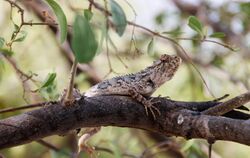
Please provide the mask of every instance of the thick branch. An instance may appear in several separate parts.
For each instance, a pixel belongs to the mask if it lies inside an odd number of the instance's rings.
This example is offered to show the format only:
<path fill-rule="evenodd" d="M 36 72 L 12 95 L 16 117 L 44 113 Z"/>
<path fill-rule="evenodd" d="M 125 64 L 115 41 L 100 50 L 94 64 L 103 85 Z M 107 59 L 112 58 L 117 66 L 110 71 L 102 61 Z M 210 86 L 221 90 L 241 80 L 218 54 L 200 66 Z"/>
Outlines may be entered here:
<path fill-rule="evenodd" d="M 146 116 L 143 106 L 127 97 L 121 96 L 98 96 L 100 97 L 86 98 L 82 98 L 73 105 L 68 107 L 63 106 L 59 103 L 54 103 L 38 109 L 5 119 L 0 121 L 0 149 L 28 143 L 52 135 L 64 135 L 72 130 L 83 127 L 112 126 L 136 128 L 156 132 L 163 135 L 168 135 L 181 136 L 187 138 L 198 138 L 233 141 L 248 145 L 250 145 L 250 121 L 240 120 L 218 116 L 201 115 L 198 111 L 204 110 L 208 107 L 216 106 L 218 103 L 210 101 L 211 102 L 179 102 L 161 98 L 154 98 L 160 102 L 157 106 L 161 112 L 161 116 L 158 116 L 156 121 L 152 116 Z"/>

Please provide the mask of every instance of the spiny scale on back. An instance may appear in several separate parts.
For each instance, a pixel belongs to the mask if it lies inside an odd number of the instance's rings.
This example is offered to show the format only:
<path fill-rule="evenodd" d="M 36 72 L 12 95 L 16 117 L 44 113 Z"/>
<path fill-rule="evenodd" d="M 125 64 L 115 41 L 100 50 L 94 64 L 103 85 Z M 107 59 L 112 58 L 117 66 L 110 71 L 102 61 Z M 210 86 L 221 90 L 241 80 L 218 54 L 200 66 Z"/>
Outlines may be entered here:
<path fill-rule="evenodd" d="M 181 62 L 181 58 L 177 56 L 164 54 L 150 66 L 139 72 L 132 74 L 121 76 L 120 76 L 105 80 L 105 81 L 101 82 L 87 90 L 84 95 L 88 97 L 102 95 L 110 95 L 114 94 L 119 95 L 132 95 L 128 92 L 132 90 L 135 92 L 143 96 L 151 96 L 154 91 L 164 83 L 172 78 L 177 70 Z"/>
<path fill-rule="evenodd" d="M 149 109 L 155 120 L 156 119 L 155 110 L 159 115 L 161 114 L 157 107 L 153 105 L 154 103 L 151 98 L 145 98 L 152 94 L 155 90 L 167 81 L 171 79 L 174 75 L 178 68 L 182 60 L 178 56 L 164 54 L 150 66 L 139 72 L 132 74 L 116 77 L 106 80 L 92 87 L 83 94 L 88 97 L 102 95 L 113 95 L 111 94 L 120 95 L 128 95 L 139 102 L 143 104 L 147 115 L 148 115 Z M 84 134 L 79 140 L 79 149 L 83 149 L 84 145 L 87 140 Z M 95 128 L 91 130 L 95 133 L 101 128 Z M 93 132 L 89 132 L 88 134 L 93 136 Z"/>

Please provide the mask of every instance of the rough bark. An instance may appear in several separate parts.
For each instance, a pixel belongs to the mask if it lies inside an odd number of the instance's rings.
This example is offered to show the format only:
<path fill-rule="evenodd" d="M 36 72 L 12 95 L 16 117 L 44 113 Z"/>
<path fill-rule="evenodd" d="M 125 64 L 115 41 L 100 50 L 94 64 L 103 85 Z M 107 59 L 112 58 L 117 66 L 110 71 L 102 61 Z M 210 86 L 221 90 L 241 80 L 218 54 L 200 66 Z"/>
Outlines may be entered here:
<path fill-rule="evenodd" d="M 248 114 L 244 114 L 240 112 L 231 112 L 230 117 L 236 117 L 237 119 L 230 118 L 222 116 L 214 116 L 204 115 L 198 112 L 217 105 L 220 103 L 211 101 L 205 102 L 182 102 L 174 101 L 163 98 L 156 98 L 154 99 L 160 101 L 157 106 L 161 112 L 161 114 L 155 121 L 152 116 L 146 116 L 144 107 L 140 104 L 132 100 L 128 97 L 122 96 L 98 96 L 100 97 L 82 98 L 75 102 L 73 106 L 66 107 L 57 102 L 45 106 L 41 108 L 2 120 L 0 120 L 0 149 L 11 147 L 31 142 L 52 135 L 64 135 L 73 130 L 84 127 L 109 126 L 113 126 L 135 128 L 156 132 L 163 135 L 179 136 L 187 138 L 201 138 L 209 140 L 223 140 L 232 141 L 248 145 L 250 145 L 250 120 L 244 120 L 250 118 Z M 245 116 L 241 118 L 238 116 Z"/>

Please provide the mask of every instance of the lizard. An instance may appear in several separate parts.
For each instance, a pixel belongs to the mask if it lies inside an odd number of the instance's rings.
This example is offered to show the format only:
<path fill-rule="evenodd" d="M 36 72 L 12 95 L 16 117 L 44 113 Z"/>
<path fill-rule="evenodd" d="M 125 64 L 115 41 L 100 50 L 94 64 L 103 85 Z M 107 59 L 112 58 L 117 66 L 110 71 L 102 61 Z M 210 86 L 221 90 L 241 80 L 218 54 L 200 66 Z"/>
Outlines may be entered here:
<path fill-rule="evenodd" d="M 152 98 L 148 99 L 160 86 L 173 77 L 178 68 L 181 63 L 181 58 L 175 55 L 162 54 L 158 60 L 154 61 L 152 65 L 139 72 L 122 76 L 120 76 L 105 80 L 95 85 L 89 89 L 84 93 L 84 96 L 89 97 L 97 96 L 102 95 L 125 95 L 130 96 L 137 101 L 143 104 L 145 108 L 146 113 L 148 116 L 148 109 L 152 114 L 155 120 L 156 116 L 154 110 L 160 115 L 160 111 L 153 105 Z"/>
<path fill-rule="evenodd" d="M 130 96 L 137 101 L 143 104 L 147 115 L 149 109 L 152 114 L 155 120 L 156 116 L 154 110 L 160 115 L 160 111 L 153 105 L 152 98 L 149 98 L 159 87 L 167 81 L 171 79 L 174 75 L 181 63 L 181 58 L 175 55 L 162 54 L 158 60 L 154 61 L 152 65 L 136 73 L 120 76 L 105 80 L 95 85 L 86 91 L 83 95 L 86 97 L 90 97 L 104 95 L 123 95 Z M 86 145 L 87 140 L 96 133 L 100 130 L 100 127 L 97 127 L 88 129 L 79 139 L 78 144 L 79 149 L 78 153 L 83 150 L 87 151 L 90 153 L 92 153 L 94 149 L 91 148 Z"/>

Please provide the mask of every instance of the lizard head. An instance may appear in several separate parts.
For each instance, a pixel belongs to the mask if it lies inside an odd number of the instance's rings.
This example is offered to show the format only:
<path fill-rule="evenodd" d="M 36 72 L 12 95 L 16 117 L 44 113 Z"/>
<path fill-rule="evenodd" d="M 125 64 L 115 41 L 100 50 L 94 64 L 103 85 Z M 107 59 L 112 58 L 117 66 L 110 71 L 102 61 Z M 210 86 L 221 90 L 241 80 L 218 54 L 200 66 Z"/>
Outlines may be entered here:
<path fill-rule="evenodd" d="M 161 55 L 160 59 L 156 60 L 153 64 L 153 65 L 150 66 L 148 70 L 152 70 L 150 72 L 150 80 L 154 83 L 155 87 L 158 87 L 165 83 L 167 81 L 171 79 L 174 75 L 182 61 L 181 58 L 175 55 L 170 55 L 165 54 Z"/>

